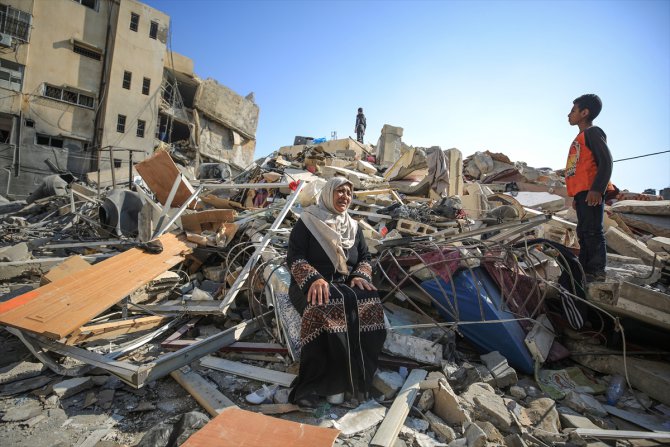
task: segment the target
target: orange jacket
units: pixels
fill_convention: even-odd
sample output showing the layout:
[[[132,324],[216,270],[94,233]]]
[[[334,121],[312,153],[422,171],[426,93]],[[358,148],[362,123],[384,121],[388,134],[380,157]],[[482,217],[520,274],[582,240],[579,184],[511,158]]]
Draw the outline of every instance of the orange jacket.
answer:
[[[565,176],[566,184],[568,195],[573,197],[580,192],[585,191],[589,191],[592,187],[598,170],[598,166],[592,152],[586,144],[585,132],[580,132],[571,145],[566,165]],[[607,186],[607,190],[613,190],[614,188],[610,181]]]

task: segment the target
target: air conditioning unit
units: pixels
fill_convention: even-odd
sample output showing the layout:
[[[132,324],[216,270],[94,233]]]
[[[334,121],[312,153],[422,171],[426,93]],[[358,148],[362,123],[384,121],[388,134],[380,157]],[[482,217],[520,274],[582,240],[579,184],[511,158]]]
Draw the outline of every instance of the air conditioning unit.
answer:
[[[11,47],[12,45],[12,36],[7,34],[1,33],[0,34],[0,47]]]

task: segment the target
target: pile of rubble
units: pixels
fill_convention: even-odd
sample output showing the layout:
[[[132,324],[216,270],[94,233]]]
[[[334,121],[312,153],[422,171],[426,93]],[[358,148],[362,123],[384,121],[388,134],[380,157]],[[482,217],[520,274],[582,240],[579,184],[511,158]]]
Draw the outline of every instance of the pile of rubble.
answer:
[[[637,439],[670,440],[670,367],[664,346],[670,330],[670,201],[655,196],[623,192],[608,208],[605,222],[608,253],[608,281],[585,285],[576,257],[575,215],[560,172],[513,162],[502,154],[479,152],[464,159],[458,149],[411,147],[402,142],[402,128],[385,125],[376,147],[349,139],[322,141],[303,138],[256,162],[224,183],[205,179],[208,169],[186,169],[163,148],[135,166],[136,176],[132,185],[104,190],[66,176],[52,176],[26,201],[0,202],[0,322],[5,350],[0,377],[1,438],[13,445],[218,445],[212,434],[235,445],[374,445],[378,446],[593,445]],[[387,316],[388,334],[374,382],[376,394],[369,402],[349,398],[339,405],[325,403],[309,413],[288,402],[288,391],[298,372],[300,318],[288,299],[289,273],[284,262],[288,236],[302,209],[314,203],[327,178],[340,175],[350,180],[355,188],[350,214],[359,221],[375,261],[375,279]],[[201,172],[203,178],[191,178],[188,172]]]

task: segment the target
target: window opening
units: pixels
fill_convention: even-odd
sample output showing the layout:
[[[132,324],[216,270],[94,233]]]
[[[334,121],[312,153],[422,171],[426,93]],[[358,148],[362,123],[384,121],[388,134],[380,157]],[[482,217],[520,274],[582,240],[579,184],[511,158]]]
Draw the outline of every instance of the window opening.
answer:
[[[144,77],[143,80],[142,90],[142,94],[147,95],[149,95],[150,89],[151,80],[148,78]]]
[[[123,82],[123,88],[126,89],[130,90],[131,86],[132,77],[132,73],[128,71],[124,71]]]
[[[7,5],[0,4],[0,33],[7,34],[24,42],[28,42],[30,31],[32,18],[31,14],[12,7]]]
[[[140,16],[138,14],[131,12],[130,23],[130,30],[136,32],[138,31],[139,24],[139,20]]]
[[[150,38],[155,39],[157,39],[158,29],[158,23],[154,21],[151,21],[150,28],[150,32],[149,34]]]
[[[58,87],[47,84],[44,84],[44,90],[43,95],[50,98],[89,108],[94,108],[94,97],[79,92],[73,89],[65,87]]]
[[[146,123],[144,120],[138,120],[137,123],[137,129],[136,136],[139,137],[144,138]]]
[[[121,133],[125,133],[126,116],[124,115],[119,114],[117,118],[117,132]]]
[[[92,50],[79,45],[75,43],[73,46],[73,51],[76,53],[89,58],[96,60],[101,60],[101,53],[97,51]]]

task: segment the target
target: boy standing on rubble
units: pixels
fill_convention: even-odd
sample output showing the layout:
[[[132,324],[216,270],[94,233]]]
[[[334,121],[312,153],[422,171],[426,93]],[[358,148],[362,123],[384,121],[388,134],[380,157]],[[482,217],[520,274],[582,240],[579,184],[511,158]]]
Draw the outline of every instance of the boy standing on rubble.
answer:
[[[579,259],[586,275],[586,282],[602,281],[606,280],[606,245],[603,227],[604,203],[604,194],[611,186],[609,182],[612,172],[613,163],[611,154],[607,145],[605,133],[598,127],[593,125],[593,121],[599,114],[602,108],[602,102],[596,94],[585,94],[575,99],[571,110],[568,115],[569,125],[578,125],[579,133],[571,145],[566,165],[565,178],[568,195],[574,197],[573,206],[577,214],[577,232],[580,248]]]
[[[363,112],[363,108],[358,108],[358,113],[356,117],[355,130],[357,137],[357,142],[363,143],[363,140],[366,128],[366,118]]]

